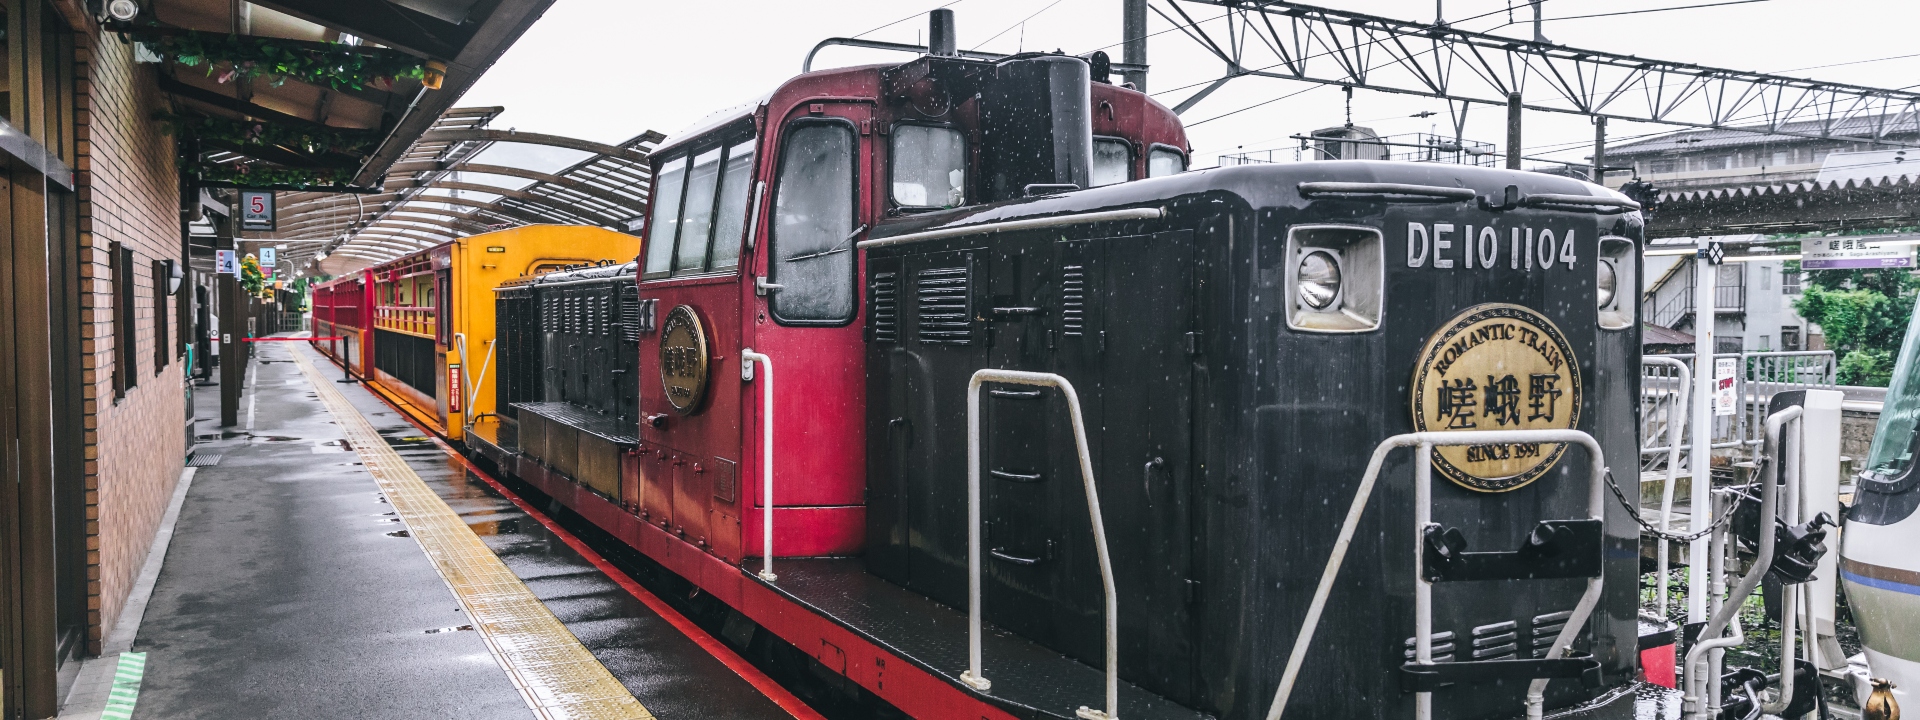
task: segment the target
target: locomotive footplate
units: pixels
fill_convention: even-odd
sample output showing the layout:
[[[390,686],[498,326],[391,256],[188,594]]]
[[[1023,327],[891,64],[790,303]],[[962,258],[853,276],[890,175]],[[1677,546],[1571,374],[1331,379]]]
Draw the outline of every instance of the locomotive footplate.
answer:
[[[941,680],[958,687],[960,672],[967,667],[966,614],[864,572],[859,559],[783,559],[778,560],[779,581],[762,585]],[[984,670],[993,683],[989,691],[980,692],[990,703],[1023,718],[1076,718],[1075,708],[1099,701],[1104,677],[1099,669],[1014,635],[996,630],[983,637]],[[1204,720],[1208,716],[1124,681],[1119,684],[1119,716],[1131,720]],[[840,662],[857,662],[859,657],[850,649]],[[887,676],[899,671],[881,666]]]

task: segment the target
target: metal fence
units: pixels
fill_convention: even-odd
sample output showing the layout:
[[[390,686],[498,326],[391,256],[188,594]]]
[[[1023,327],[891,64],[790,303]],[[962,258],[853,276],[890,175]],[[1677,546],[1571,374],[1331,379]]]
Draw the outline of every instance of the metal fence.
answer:
[[[1715,354],[1714,359],[1736,359],[1735,386],[1736,407],[1733,415],[1712,418],[1712,448],[1735,449],[1744,456],[1755,451],[1764,440],[1767,408],[1774,395],[1784,391],[1835,387],[1837,366],[1833,351],[1759,351]],[[1650,364],[1643,366],[1640,431],[1642,471],[1663,467],[1668,453],[1668,423],[1676,421],[1686,426],[1687,409],[1676,407],[1681,383],[1672,367]],[[1659,355],[1692,365],[1693,354]],[[1683,454],[1691,444],[1691,430],[1681,439]],[[1711,395],[1691,398],[1689,402],[1713,402]]]

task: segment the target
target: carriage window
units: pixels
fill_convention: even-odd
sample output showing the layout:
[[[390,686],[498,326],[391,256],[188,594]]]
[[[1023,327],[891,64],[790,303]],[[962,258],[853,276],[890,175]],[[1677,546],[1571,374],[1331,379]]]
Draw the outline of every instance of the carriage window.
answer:
[[[679,224],[680,207],[685,177],[685,158],[676,158],[663,164],[658,175],[658,185],[653,196],[653,219],[648,228],[645,273],[647,277],[662,277],[670,270],[675,237]]]
[[[1181,173],[1186,170],[1186,159],[1181,153],[1174,149],[1163,147],[1156,147],[1149,152],[1148,177],[1159,177]]]
[[[746,223],[750,202],[750,190],[755,153],[755,143],[750,140],[729,148],[722,178],[711,265],[713,270],[731,270],[737,268],[742,242],[742,233]]]
[[[1095,138],[1093,145],[1093,152],[1090,177],[1091,187],[1097,187],[1125,182],[1131,179],[1133,160],[1130,144],[1124,140]]]
[[[953,128],[917,125],[899,125],[894,128],[891,150],[892,174],[892,198],[897,205],[912,208],[951,208],[964,204],[966,148],[963,134]]]
[[[840,123],[815,123],[796,126],[785,144],[774,203],[771,240],[773,282],[784,287],[771,295],[770,304],[778,320],[805,323],[830,323],[847,321],[853,315],[853,170],[855,143],[851,127]]]
[[[721,149],[717,147],[696,156],[688,175],[675,266],[675,275],[697,274],[705,271],[707,255],[714,213],[714,203],[720,170]]]

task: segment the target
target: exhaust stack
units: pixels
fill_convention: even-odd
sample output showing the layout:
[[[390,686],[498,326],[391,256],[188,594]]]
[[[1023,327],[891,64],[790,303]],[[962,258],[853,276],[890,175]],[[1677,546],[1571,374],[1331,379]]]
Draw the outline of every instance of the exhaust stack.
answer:
[[[935,56],[952,57],[958,55],[957,38],[954,13],[951,9],[941,8],[929,12],[929,22],[930,26],[928,54]]]

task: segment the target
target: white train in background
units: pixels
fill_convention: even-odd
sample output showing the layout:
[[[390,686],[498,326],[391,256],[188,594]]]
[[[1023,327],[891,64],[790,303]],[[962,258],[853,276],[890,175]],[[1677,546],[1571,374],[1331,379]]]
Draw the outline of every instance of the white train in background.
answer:
[[[1867,459],[1857,479],[1852,505],[1848,508],[1841,546],[1839,572],[1865,652],[1848,660],[1857,696],[1864,704],[1871,690],[1870,677],[1892,681],[1894,698],[1903,706],[1914,707],[1911,701],[1920,691],[1920,471],[1915,461],[1920,451],[1920,356],[1920,322],[1908,329]]]

